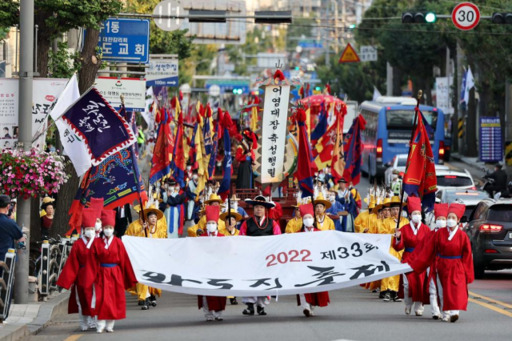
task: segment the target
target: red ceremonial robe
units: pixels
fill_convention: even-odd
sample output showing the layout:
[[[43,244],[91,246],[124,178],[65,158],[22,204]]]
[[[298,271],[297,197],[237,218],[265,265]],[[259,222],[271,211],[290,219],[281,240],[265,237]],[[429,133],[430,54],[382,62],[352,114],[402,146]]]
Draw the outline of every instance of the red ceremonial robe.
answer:
[[[95,310],[91,308],[91,304],[93,295],[93,284],[97,274],[98,266],[91,249],[86,249],[87,240],[83,237],[75,241],[61,273],[57,281],[57,285],[68,290],[71,286],[71,292],[68,304],[68,313],[70,314],[79,312],[78,302],[82,311],[82,315],[87,316],[96,316]]]
[[[225,310],[226,304],[226,297],[220,296],[206,296],[205,295],[208,306],[209,311],[213,311],[217,312]],[[198,296],[198,309],[201,309],[203,306],[203,296],[199,295]],[[198,237],[211,237],[206,233],[205,233]],[[218,232],[216,237],[224,237],[224,235],[223,235]]]
[[[131,263],[121,239],[114,236],[108,248],[105,248],[106,244],[106,238],[97,238],[94,243],[92,249],[95,256],[99,262],[98,275],[95,284],[97,301],[96,306],[98,314],[98,320],[117,320],[126,318],[126,305],[125,290],[134,286],[137,282]]]
[[[392,243],[394,249],[397,251],[405,250],[402,256],[402,263],[407,263],[411,258],[415,249],[420,243],[425,238],[431,233],[430,228],[426,225],[422,223],[420,225],[416,236],[414,233],[410,223],[400,228],[401,236],[397,243],[394,237]],[[409,285],[409,289],[408,296],[412,298],[413,302],[424,302],[425,283],[426,271],[420,272],[422,273],[412,272],[406,274]]]
[[[435,270],[441,284],[443,293],[443,310],[466,310],[468,299],[468,284],[473,282],[474,276],[472,253],[470,242],[465,232],[458,229],[452,239],[448,241],[449,233],[449,228],[443,228],[433,233],[420,244],[407,262],[416,272],[423,272],[427,267],[435,262]]]
[[[330,302],[330,300],[328,292],[317,292],[319,293],[314,293],[304,294],[307,303],[308,303],[313,306],[317,306],[322,307],[327,306]],[[298,294],[297,296],[297,305],[301,306],[300,305],[300,299]],[[320,232],[322,231],[315,227],[312,232]],[[304,225],[301,230],[300,230],[296,232],[301,232],[308,233],[310,232],[305,232],[304,227]]]

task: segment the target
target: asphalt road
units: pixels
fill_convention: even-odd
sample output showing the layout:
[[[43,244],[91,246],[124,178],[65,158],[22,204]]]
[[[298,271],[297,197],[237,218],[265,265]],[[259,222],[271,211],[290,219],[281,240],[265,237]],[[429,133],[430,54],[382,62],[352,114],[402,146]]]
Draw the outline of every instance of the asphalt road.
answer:
[[[242,315],[243,305],[228,305],[224,315],[224,322],[206,322],[201,311],[197,309],[197,298],[194,296],[165,292],[159,302],[158,306],[147,311],[141,311],[134,297],[128,297],[127,312],[127,319],[117,322],[114,333],[98,335],[94,331],[80,332],[77,315],[61,315],[39,334],[25,339],[31,341],[60,340],[138,340],[220,340],[224,341],[239,340],[323,340],[399,340],[405,338],[417,341],[448,340],[510,340],[512,336],[512,271],[488,271],[484,280],[477,280],[469,286],[470,300],[467,312],[462,312],[460,320],[455,323],[449,323],[432,320],[429,306],[427,306],[423,317],[405,316],[403,303],[386,303],[378,299],[376,294],[359,287],[354,287],[331,292],[331,303],[328,307],[316,309],[314,317],[306,318],[296,303],[295,296],[278,297],[278,303],[273,299],[267,310],[269,316],[262,317],[258,316],[250,317]],[[363,195],[367,194],[368,182],[364,177],[358,187]],[[455,167],[468,166],[453,161],[450,165]],[[478,169],[468,170],[478,176]]]

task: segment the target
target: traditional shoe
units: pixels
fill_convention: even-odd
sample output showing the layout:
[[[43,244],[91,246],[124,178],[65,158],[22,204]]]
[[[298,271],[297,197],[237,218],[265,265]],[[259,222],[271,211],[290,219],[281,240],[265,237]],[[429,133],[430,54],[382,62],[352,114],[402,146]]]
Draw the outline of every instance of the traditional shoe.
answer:
[[[236,297],[234,298],[230,298],[230,301],[231,305],[238,305],[238,303],[236,299]]]
[[[223,318],[221,317],[216,317],[215,320],[218,321],[223,321]]]
[[[312,312],[308,309],[304,309],[303,312],[306,317],[308,317],[312,316],[311,313]]]
[[[147,298],[144,302],[145,303],[141,306],[141,310],[149,310],[149,302]]]
[[[97,329],[97,333],[99,334],[103,333],[104,329],[102,327],[101,329]]]
[[[442,317],[438,314],[436,314],[431,317],[435,320],[441,319],[440,318]]]
[[[411,307],[409,306],[405,306],[405,313],[406,315],[410,315],[411,311]]]
[[[87,326],[81,326],[80,329],[81,327],[81,331],[86,331],[90,328]]]
[[[254,315],[254,304],[252,303],[248,303],[247,306],[247,308],[243,310],[243,315]]]
[[[112,333],[115,331],[112,329],[107,328],[106,331],[108,333]]]
[[[157,301],[155,300],[150,300],[150,304],[152,307],[156,307],[157,305]]]
[[[455,322],[458,320],[459,316],[460,315],[451,315],[450,318],[450,322],[454,323]]]
[[[208,322],[212,322],[214,319],[214,318],[210,316],[206,318],[207,323]]]
[[[398,297],[398,293],[395,291],[391,291],[391,297],[394,303],[395,302],[402,302],[402,299]]]
[[[385,296],[388,291],[380,291],[379,294],[379,299],[384,299]]]
[[[257,311],[258,315],[264,316],[268,315],[267,314],[264,309],[264,307],[258,306],[257,307]]]
[[[442,317],[442,321],[445,322],[449,322],[450,320],[450,316],[446,315]]]
[[[416,310],[415,313],[416,316],[422,316],[423,315],[423,311]]]

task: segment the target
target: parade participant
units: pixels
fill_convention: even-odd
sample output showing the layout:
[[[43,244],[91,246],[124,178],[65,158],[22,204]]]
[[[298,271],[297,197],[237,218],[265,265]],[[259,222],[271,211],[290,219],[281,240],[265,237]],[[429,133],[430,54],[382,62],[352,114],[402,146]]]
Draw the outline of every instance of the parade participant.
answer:
[[[365,198],[365,202],[366,202],[368,206],[368,210],[362,211],[358,214],[354,221],[355,233],[375,233],[369,231],[375,231],[377,222],[377,215],[372,212],[376,204],[375,199],[373,195],[368,198]]]
[[[442,320],[448,322],[456,322],[459,318],[460,310],[466,310],[468,301],[468,284],[472,283],[474,279],[474,273],[471,244],[466,233],[459,228],[460,224],[460,219],[463,215],[465,211],[465,205],[456,203],[452,203],[449,207],[446,223],[447,227],[440,229],[432,235],[432,238],[426,238],[414,253],[408,263],[418,274],[422,272],[437,259],[435,265],[436,279],[439,296],[441,304],[442,316]]]
[[[130,204],[126,204],[123,206],[121,206],[114,209],[116,212],[116,214],[115,235],[120,238],[125,234],[127,227],[131,224],[133,220],[132,221],[131,209]]]
[[[202,308],[205,315],[206,321],[223,321],[222,313],[225,309],[226,303],[226,297],[212,296],[204,296],[198,295],[198,308],[201,309]],[[217,227],[218,227],[220,208],[219,206],[207,206],[205,209],[205,215],[207,223],[206,226],[206,232],[199,237],[223,237],[224,235],[218,231]]]
[[[41,207],[41,211],[42,210],[47,214],[44,214],[41,218],[41,234],[42,240],[46,240],[48,239],[50,234],[50,230],[53,224],[54,213],[55,213],[54,199],[45,201],[44,203],[44,199],[43,198],[43,203]],[[48,197],[47,197],[45,198],[52,199]]]
[[[204,214],[199,220],[197,224],[188,228],[187,232],[189,237],[195,237],[204,233],[206,228],[206,217]],[[214,206],[218,206],[220,210],[222,199],[216,193],[212,193],[209,199],[205,201],[205,207],[210,206],[208,205]],[[223,221],[219,219],[218,224],[218,229],[222,234],[225,230],[225,225]]]
[[[197,169],[193,170],[191,179],[187,183],[185,192],[187,201],[186,209],[187,207],[186,218],[188,220],[193,220],[198,209],[199,208],[197,202],[198,197],[195,192],[197,188],[199,179]]]
[[[235,236],[239,235],[239,231],[237,227],[238,222],[242,221],[243,217],[232,208],[230,212],[231,213],[225,212],[220,215],[220,219],[225,222],[226,229],[223,234],[226,236]],[[238,304],[236,297],[232,296],[227,296],[233,306]]]
[[[241,218],[242,219],[238,220],[236,228],[239,229],[241,225],[242,220],[245,219],[249,218],[249,216],[245,210],[237,202],[241,200],[235,195],[237,194],[233,194],[231,198],[231,199],[226,198],[224,205],[224,208],[220,211],[224,211],[227,212],[227,208],[230,206],[232,210],[233,210],[238,213],[241,217]],[[228,204],[228,200],[229,201],[229,205]]]
[[[321,192],[314,201],[314,206],[316,218],[316,227],[320,230],[335,230],[335,226],[333,220],[325,214],[326,210],[331,207],[331,203],[327,200],[325,200]]]
[[[341,225],[342,225],[342,230],[348,232],[354,232],[354,228],[353,223],[354,219],[358,214],[360,206],[360,202],[359,204],[359,208],[354,196],[353,195],[354,192],[358,197],[359,202],[361,201],[360,196],[356,189],[350,190],[347,186],[347,181],[342,177],[338,182],[338,190],[336,194],[336,199],[343,207],[346,213],[343,217]]]
[[[303,309],[303,313],[307,318],[314,315],[313,311],[315,306],[323,307],[328,305],[330,301],[328,292],[320,292],[316,293],[303,294],[297,295],[297,305]],[[303,217],[303,225],[300,230],[295,232],[303,232],[307,233],[312,232],[319,232],[320,230],[314,227],[314,212],[312,204],[308,203],[300,206],[299,208],[301,216]]]
[[[402,181],[397,170],[394,170],[393,173],[393,178],[390,188],[391,186],[391,191],[393,192],[395,196],[399,196],[401,192],[402,185]]]
[[[438,299],[435,274],[436,272],[437,254],[434,262],[427,268],[428,278],[428,286],[429,300],[431,308],[432,317],[436,320],[441,318],[441,314]],[[448,213],[449,207],[448,203],[443,203],[434,205],[435,222],[435,226],[431,229],[431,233],[428,238],[433,238],[433,233],[437,232],[440,228],[446,228],[446,217]]]
[[[347,214],[344,207],[340,202],[336,201],[336,191],[328,191],[327,198],[331,204],[331,207],[326,210],[327,216],[333,220],[335,227],[336,231],[342,231],[342,223],[343,219]]]
[[[410,223],[400,228],[396,228],[394,238],[393,246],[396,251],[404,250],[402,257],[402,263],[406,263],[411,256],[416,247],[430,232],[429,227],[422,223],[422,210],[420,198],[410,196],[407,200],[407,208],[411,219]],[[425,272],[421,273],[410,272],[402,276],[405,308],[405,313],[409,315],[413,307],[416,316],[422,316],[424,311],[423,302],[423,298],[425,290]]]
[[[57,286],[67,289],[71,288],[71,292],[68,304],[68,314],[79,313],[80,326],[82,331],[97,327],[94,318],[96,315],[95,303],[93,299],[95,289],[93,287],[98,271],[98,262],[95,258],[91,248],[96,236],[95,227],[96,222],[100,217],[101,212],[90,208],[84,208],[82,211],[82,237],[74,242],[69,255],[61,273],[57,281]]]
[[[97,211],[101,213],[103,209],[104,205],[104,199],[102,198],[96,198],[92,197],[90,200],[89,208],[90,208]],[[95,226],[95,238],[99,238],[101,237],[102,229],[101,220],[99,215],[94,226]]]
[[[133,236],[151,238],[167,238],[167,225],[163,213],[153,206],[143,210],[144,219],[142,216],[131,224],[126,231],[126,235]],[[161,289],[152,288],[137,282],[135,291],[131,290],[130,292],[138,296],[138,303],[141,307],[142,310],[148,310],[150,305],[154,307],[157,305],[156,296],[161,297]]]
[[[294,216],[288,221],[285,229],[285,233],[292,233],[297,232],[302,228],[303,224],[302,218],[300,212],[299,205],[295,206],[294,204],[295,209],[294,210]]]
[[[137,282],[129,257],[120,238],[114,236],[114,231],[116,211],[112,210],[102,210],[101,217],[104,237],[100,239],[96,239],[92,248],[92,252],[97,262],[99,263],[98,274],[94,284],[95,288],[97,316],[97,332],[101,333],[105,330],[110,333],[114,331],[115,320],[126,319],[126,303],[125,290],[134,286]]]
[[[253,217],[245,220],[240,228],[240,235],[255,236],[264,236],[281,234],[280,226],[274,220],[266,218],[266,209],[274,207],[274,203],[267,201],[265,197],[260,195],[255,197],[253,200],[245,199],[246,203],[253,206]],[[266,296],[262,296],[258,297],[244,297],[242,302],[248,306],[243,312],[244,315],[254,315],[254,305],[257,304],[257,313],[260,315],[267,315],[265,308],[269,303],[269,298]]]
[[[359,192],[355,187],[352,182],[351,180],[349,183],[349,190],[354,200],[356,207],[356,212],[355,216],[358,214],[362,207],[362,201],[361,196]]]
[[[236,188],[241,189],[254,187],[254,177],[252,168],[255,158],[254,150],[257,148],[257,138],[254,132],[247,128],[242,131],[242,141],[238,146],[236,152],[235,159],[239,162],[237,179]]]
[[[163,195],[163,199],[159,206],[160,210],[164,212],[167,224],[167,238],[178,238],[180,233],[182,233],[184,221],[184,206],[186,195],[181,192],[179,184],[173,179],[166,179],[167,188]]]

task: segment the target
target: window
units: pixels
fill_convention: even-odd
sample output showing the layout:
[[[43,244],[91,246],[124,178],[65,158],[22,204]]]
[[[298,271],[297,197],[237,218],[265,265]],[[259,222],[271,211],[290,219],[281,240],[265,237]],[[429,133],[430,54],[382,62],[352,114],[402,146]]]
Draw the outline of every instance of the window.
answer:
[[[512,221],[512,205],[493,205],[490,210],[489,219],[489,220],[494,221],[504,222],[508,222]]]
[[[407,110],[390,110],[386,112],[386,120],[388,129],[396,129],[412,131],[413,126],[415,113],[413,109]],[[438,113],[431,111],[423,111],[423,115],[428,124],[434,129],[436,128],[437,122]]]
[[[456,187],[473,186],[471,178],[462,176],[448,175],[438,175],[437,178],[437,184],[438,186],[447,187]]]

